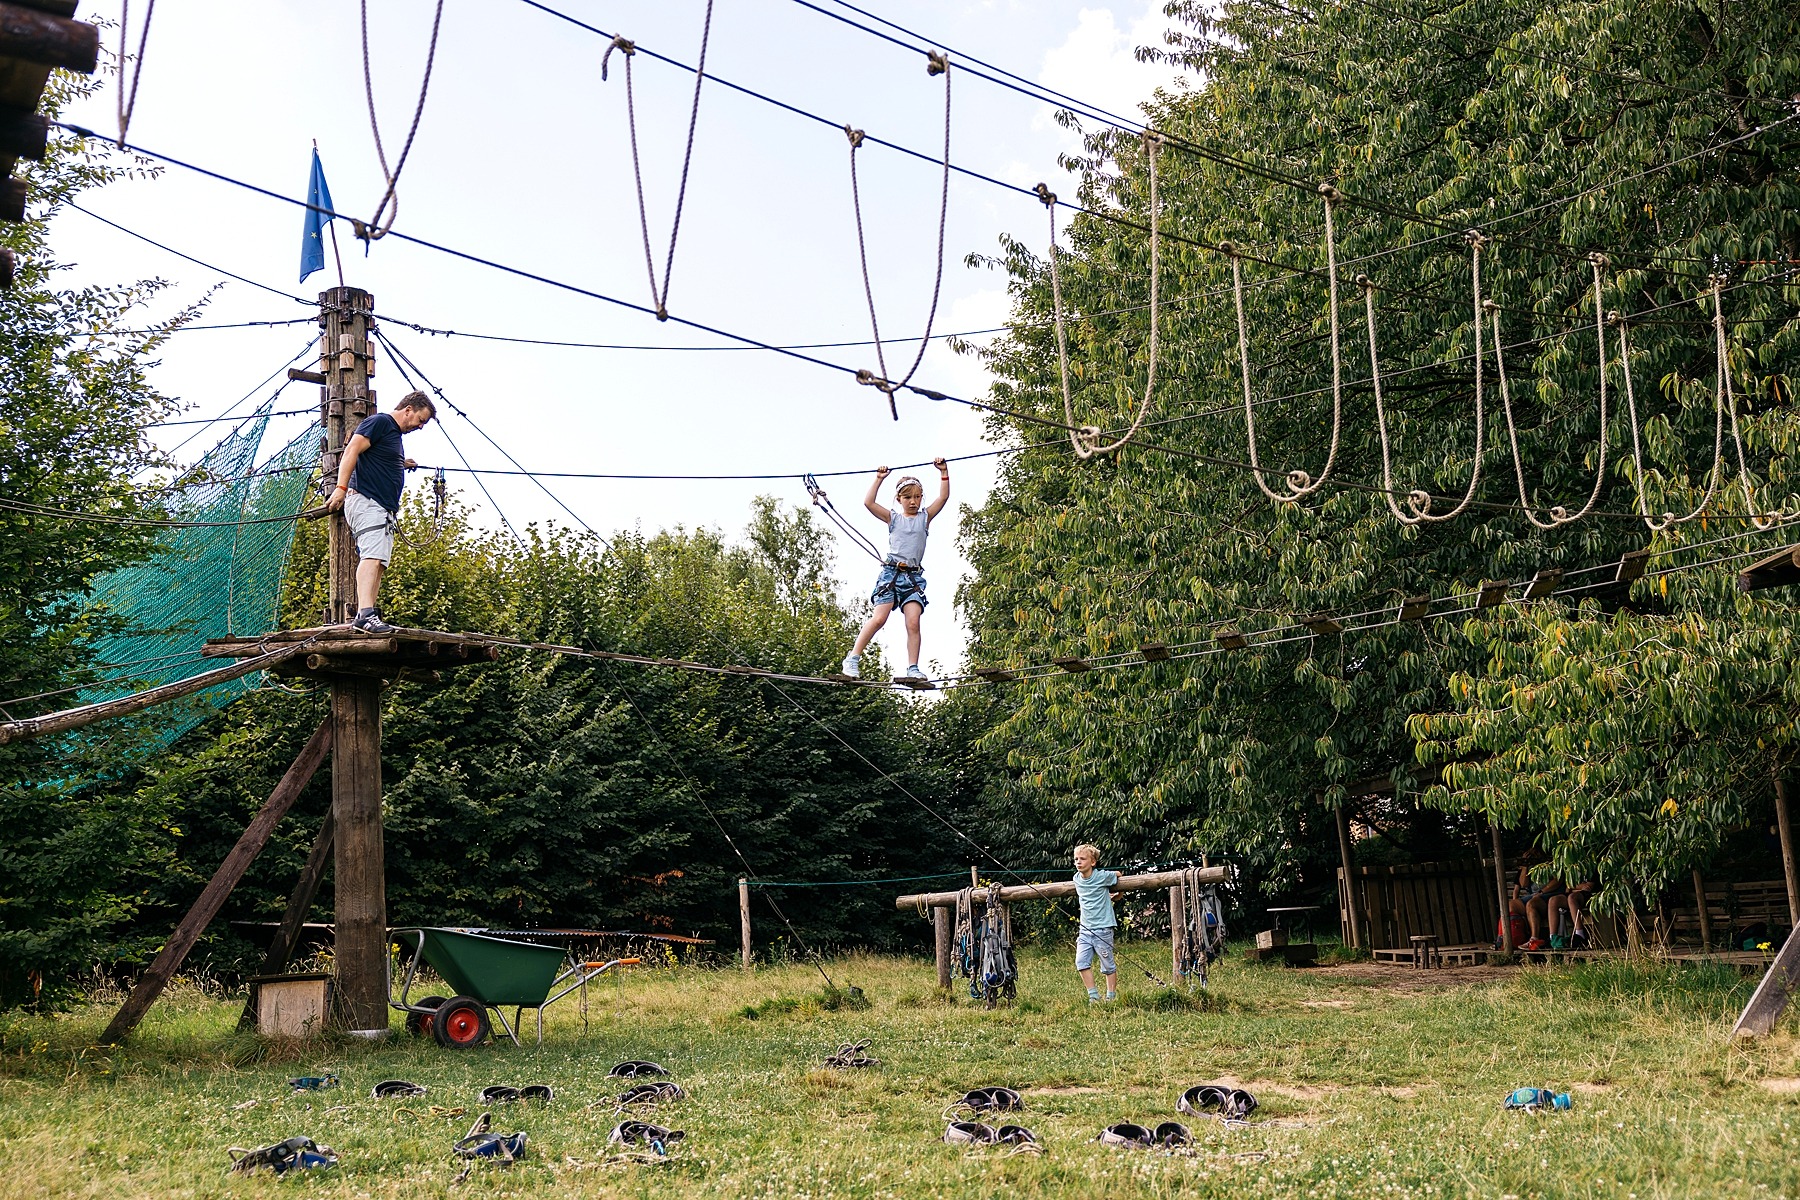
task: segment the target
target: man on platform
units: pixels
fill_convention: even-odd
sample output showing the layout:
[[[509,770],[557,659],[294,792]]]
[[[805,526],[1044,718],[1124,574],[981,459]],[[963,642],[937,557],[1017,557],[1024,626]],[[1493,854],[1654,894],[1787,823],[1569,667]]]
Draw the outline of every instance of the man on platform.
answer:
[[[405,470],[417,464],[403,453],[402,435],[421,429],[435,416],[435,406],[423,392],[415,391],[402,398],[391,414],[375,413],[362,422],[344,448],[339,466],[337,485],[327,505],[328,511],[342,510],[359,558],[356,575],[358,611],[353,622],[354,628],[376,634],[392,633],[394,627],[383,620],[377,606],[383,572],[392,557]]]

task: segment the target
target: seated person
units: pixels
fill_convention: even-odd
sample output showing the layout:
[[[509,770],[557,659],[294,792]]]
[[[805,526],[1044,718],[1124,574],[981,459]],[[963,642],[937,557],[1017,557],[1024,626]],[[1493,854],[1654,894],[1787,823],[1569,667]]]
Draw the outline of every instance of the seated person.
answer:
[[[1586,879],[1549,898],[1546,907],[1546,924],[1552,948],[1579,950],[1588,949],[1589,941],[1585,925],[1589,899],[1597,886],[1597,880]],[[1558,934],[1559,918],[1567,914],[1568,932]]]

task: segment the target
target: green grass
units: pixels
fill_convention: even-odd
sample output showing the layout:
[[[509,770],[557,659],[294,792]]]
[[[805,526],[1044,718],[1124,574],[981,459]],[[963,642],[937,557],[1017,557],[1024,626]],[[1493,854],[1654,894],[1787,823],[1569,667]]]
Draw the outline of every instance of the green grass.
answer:
[[[53,1018],[0,1017],[0,1196],[427,1196],[1124,1197],[1749,1197],[1800,1196],[1800,1052],[1793,1016],[1765,1043],[1734,1047],[1728,1029],[1751,984],[1707,971],[1616,966],[1425,973],[1358,965],[1298,972],[1226,959],[1204,1004],[1167,1001],[1146,981],[1124,977],[1124,1003],[1090,1008],[1062,957],[1025,956],[1019,1006],[992,1012],[935,991],[927,962],[855,956],[829,965],[838,987],[860,986],[866,1007],[801,965],[745,973],[681,968],[633,973],[594,989],[586,1027],[574,997],[552,1010],[546,1045],[452,1053],[400,1037],[383,1046],[329,1042],[278,1048],[232,1032],[238,1005],[185,988],[160,1003],[128,1049],[93,1049],[111,1009],[98,1004]],[[692,1095],[658,1117],[690,1135],[668,1165],[604,1165],[611,1112],[583,1105],[617,1089],[605,1071],[625,1057],[663,1061]],[[1246,1082],[1263,1103],[1248,1129],[1191,1121],[1201,1142],[1191,1158],[1101,1148],[1090,1139],[1110,1121],[1167,1119],[1182,1088],[1226,1076]],[[530,1132],[528,1158],[508,1169],[479,1168],[459,1187],[449,1147],[474,1116],[432,1119],[428,1104],[470,1106],[483,1085],[551,1082],[559,1098],[549,1109],[500,1109],[495,1127]],[[1049,1148],[1041,1159],[966,1152],[938,1143],[943,1105],[968,1088],[993,1082],[1028,1089],[1025,1119]],[[224,1151],[304,1133],[338,1149],[342,1167],[302,1179],[226,1177]],[[1576,1089],[1572,1113],[1534,1118],[1501,1111],[1502,1096],[1524,1083]],[[867,1037],[883,1066],[860,1072],[826,1071],[816,1064],[840,1043]],[[430,1086],[422,1101],[373,1101],[368,1087],[395,1076]],[[285,1078],[333,1070],[345,1081],[335,1092],[292,1096]]]

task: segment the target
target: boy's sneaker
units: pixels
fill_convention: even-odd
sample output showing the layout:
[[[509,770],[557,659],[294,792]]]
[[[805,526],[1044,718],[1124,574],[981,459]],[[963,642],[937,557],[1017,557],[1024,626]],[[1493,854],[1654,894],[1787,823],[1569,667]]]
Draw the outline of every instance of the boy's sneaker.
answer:
[[[1091,988],[1087,990],[1087,999],[1090,1004],[1100,1003],[1100,996],[1097,988]]]
[[[859,677],[860,673],[861,655],[852,653],[845,656],[841,665],[841,673],[852,678]]]
[[[1104,1000],[1109,1003],[1117,1001],[1119,995],[1115,992],[1110,992],[1105,995]]]
[[[911,664],[906,670],[904,677],[910,680],[928,680],[929,678],[917,664]]]
[[[1542,938],[1533,938],[1517,948],[1522,952],[1534,952],[1543,951],[1549,949],[1548,945]]]
[[[384,635],[395,632],[396,627],[384,621],[378,610],[370,608],[358,613],[352,623],[354,629],[371,634]]]
[[[1589,940],[1585,931],[1576,931],[1569,937],[1569,948],[1573,950],[1587,950],[1589,946]]]

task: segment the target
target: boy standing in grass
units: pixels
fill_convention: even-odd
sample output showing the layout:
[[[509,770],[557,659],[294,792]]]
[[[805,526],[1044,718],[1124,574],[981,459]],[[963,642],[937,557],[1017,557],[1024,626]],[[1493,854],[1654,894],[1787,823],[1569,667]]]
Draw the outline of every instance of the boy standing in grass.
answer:
[[[1102,998],[1094,983],[1092,967],[1097,956],[1106,986],[1105,1001],[1116,1001],[1117,995],[1114,938],[1116,923],[1111,891],[1120,877],[1115,871],[1097,869],[1099,851],[1094,845],[1082,844],[1075,848],[1073,854],[1075,873],[1073,880],[1079,902],[1080,924],[1077,939],[1075,966],[1086,989],[1089,1003],[1097,1002]]]

